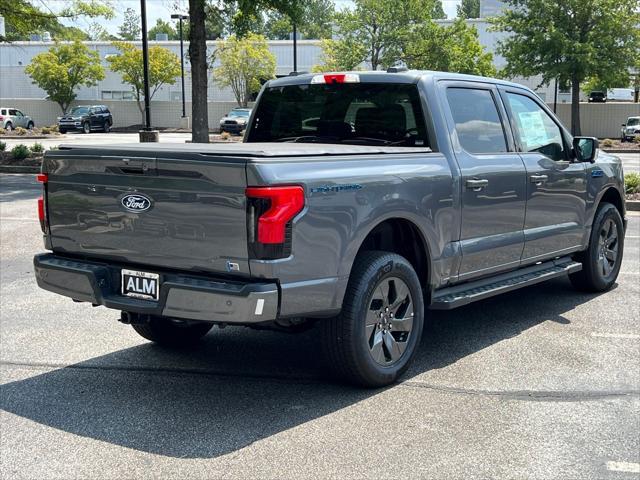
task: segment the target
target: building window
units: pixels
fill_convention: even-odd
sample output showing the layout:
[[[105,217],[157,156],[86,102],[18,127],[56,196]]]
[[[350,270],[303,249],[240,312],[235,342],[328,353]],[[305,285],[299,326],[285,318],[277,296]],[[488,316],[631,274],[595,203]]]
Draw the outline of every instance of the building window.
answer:
[[[112,96],[112,92],[110,91],[102,91],[101,98],[104,100],[109,100],[113,98]]]
[[[101,98],[104,100],[134,100],[134,96],[132,90],[128,90],[124,91],[101,91]]]

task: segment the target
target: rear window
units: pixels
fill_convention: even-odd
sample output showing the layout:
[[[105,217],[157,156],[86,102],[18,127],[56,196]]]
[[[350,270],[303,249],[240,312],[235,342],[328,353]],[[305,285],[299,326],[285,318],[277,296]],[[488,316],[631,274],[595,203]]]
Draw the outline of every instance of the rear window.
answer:
[[[341,84],[295,85],[268,88],[261,96],[248,138],[249,142],[303,142],[366,145],[429,146],[417,86],[410,84],[391,84],[359,83],[355,84]]]

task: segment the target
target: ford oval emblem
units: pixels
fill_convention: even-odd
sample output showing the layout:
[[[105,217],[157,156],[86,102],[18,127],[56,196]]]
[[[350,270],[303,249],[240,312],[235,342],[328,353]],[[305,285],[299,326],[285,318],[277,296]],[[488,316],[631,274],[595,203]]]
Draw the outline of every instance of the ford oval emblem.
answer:
[[[129,194],[122,197],[121,202],[122,206],[128,211],[131,212],[138,213],[146,211],[150,208],[152,204],[151,199],[144,195],[140,194]]]

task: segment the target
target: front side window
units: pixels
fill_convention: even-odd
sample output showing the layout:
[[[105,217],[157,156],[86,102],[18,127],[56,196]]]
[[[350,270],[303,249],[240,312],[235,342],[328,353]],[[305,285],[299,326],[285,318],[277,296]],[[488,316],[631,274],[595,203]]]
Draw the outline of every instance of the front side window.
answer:
[[[507,100],[512,113],[516,134],[523,152],[538,152],[556,161],[566,160],[564,144],[561,129],[545,111],[532,99],[523,95],[511,93],[506,93]]]
[[[447,97],[455,125],[456,132],[461,145],[467,152],[475,154],[507,152],[507,145],[503,127],[492,93],[488,90],[480,89],[449,87],[447,91]]]
[[[262,95],[256,111],[252,128],[248,135],[249,142],[305,142],[362,145],[429,146],[417,86],[411,84],[344,83],[340,84],[318,84],[294,85],[268,88]]]
[[[12,116],[17,116],[17,110],[15,109],[9,109],[9,115]]]

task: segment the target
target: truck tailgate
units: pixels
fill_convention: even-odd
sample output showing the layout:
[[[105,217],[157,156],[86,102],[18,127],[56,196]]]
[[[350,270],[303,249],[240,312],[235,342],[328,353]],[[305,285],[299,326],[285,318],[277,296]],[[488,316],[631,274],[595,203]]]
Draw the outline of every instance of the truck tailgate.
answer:
[[[139,150],[110,148],[74,148],[47,152],[42,171],[50,174],[47,186],[47,207],[53,251],[158,268],[163,268],[242,275],[249,275],[245,197],[246,177],[246,158],[222,155],[203,156],[188,150],[183,152],[158,149]]]

